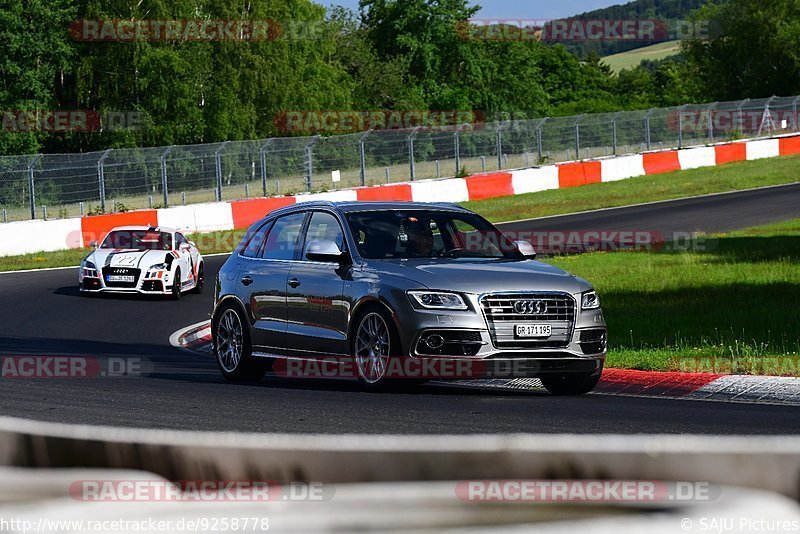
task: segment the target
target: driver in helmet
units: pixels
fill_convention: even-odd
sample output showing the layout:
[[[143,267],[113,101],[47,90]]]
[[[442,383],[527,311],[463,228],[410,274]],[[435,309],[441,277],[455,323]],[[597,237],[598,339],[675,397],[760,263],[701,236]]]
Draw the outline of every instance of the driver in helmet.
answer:
[[[413,257],[426,258],[430,258],[433,256],[434,244],[434,234],[431,225],[430,219],[411,216],[405,222],[405,231],[408,239],[406,247],[406,251]]]

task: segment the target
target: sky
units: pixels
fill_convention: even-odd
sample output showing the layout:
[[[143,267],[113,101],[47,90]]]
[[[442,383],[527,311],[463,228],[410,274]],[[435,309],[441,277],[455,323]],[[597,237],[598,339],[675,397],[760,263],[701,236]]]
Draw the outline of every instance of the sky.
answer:
[[[592,10],[617,4],[624,4],[631,0],[496,0],[477,0],[472,3],[483,5],[483,11],[475,18],[506,19],[532,19],[536,20],[566,17]],[[357,11],[359,0],[313,0],[316,2],[327,6],[334,5],[341,5]]]

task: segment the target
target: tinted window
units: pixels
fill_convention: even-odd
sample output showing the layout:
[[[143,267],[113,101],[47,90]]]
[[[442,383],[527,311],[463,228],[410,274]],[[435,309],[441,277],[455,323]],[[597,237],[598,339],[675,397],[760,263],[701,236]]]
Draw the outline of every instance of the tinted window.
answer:
[[[305,247],[315,241],[332,241],[337,244],[340,250],[344,250],[344,236],[341,226],[336,217],[329,213],[325,212],[315,212],[309,225],[305,242]]]
[[[126,230],[110,232],[101,246],[102,249],[124,249],[147,250],[172,250],[172,237],[170,233],[145,230],[130,231]]]
[[[296,252],[300,235],[305,217],[306,213],[298,213],[277,219],[268,235],[265,248],[262,257],[266,259],[287,260],[295,259]]]
[[[240,255],[250,258],[259,258],[269,229],[272,223],[267,223],[257,229],[253,232],[249,232],[245,239],[249,239],[249,240]]]
[[[366,259],[386,260],[395,259],[434,259],[438,258],[471,259],[522,259],[522,255],[507,237],[484,219],[474,214],[438,211],[409,210],[403,211],[361,212],[349,214],[347,220],[353,232],[358,238],[359,254]]]
[[[184,236],[180,233],[175,233],[176,248],[180,248],[180,246],[184,243],[188,243],[188,242]]]

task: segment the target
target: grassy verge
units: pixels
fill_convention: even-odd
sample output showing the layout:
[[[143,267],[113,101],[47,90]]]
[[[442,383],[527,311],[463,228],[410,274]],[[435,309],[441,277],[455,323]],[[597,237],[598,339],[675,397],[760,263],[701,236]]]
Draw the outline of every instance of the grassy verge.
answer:
[[[796,182],[800,173],[800,155],[747,162],[738,162],[716,167],[680,171],[658,175],[633,178],[616,182],[596,184],[567,189],[552,190],[523,195],[470,202],[463,204],[468,208],[476,211],[493,222],[501,222],[577,212],[582,211],[694,196]]]
[[[548,261],[592,282],[600,292],[610,331],[609,366],[645,370],[781,375],[800,376],[800,317],[797,312],[797,303],[800,299],[800,219],[789,222],[726,234],[709,241],[707,250],[688,252],[657,253],[615,252],[556,258]]]

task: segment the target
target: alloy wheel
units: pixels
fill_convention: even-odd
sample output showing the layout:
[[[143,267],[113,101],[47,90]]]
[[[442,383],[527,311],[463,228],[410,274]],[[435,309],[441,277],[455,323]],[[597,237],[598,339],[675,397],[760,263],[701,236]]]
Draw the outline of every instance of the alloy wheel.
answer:
[[[376,384],[384,378],[387,372],[390,353],[390,333],[388,325],[380,314],[374,312],[365,316],[358,327],[355,345],[355,359],[361,379],[368,384]]]

